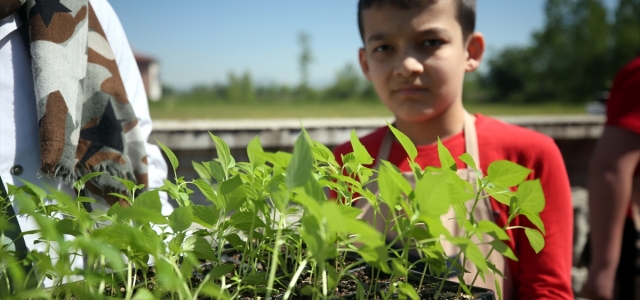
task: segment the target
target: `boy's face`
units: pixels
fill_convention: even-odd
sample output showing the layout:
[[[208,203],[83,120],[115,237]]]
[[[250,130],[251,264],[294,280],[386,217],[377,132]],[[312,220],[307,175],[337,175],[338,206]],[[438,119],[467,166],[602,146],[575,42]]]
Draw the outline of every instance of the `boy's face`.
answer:
[[[478,33],[473,34],[467,39],[468,43],[463,39],[461,27],[456,17],[456,0],[440,0],[423,7],[404,9],[387,6],[375,6],[362,11],[362,19],[365,47],[359,50],[359,57],[362,69],[367,79],[371,81],[384,104],[394,113],[397,119],[409,122],[418,122],[425,121],[439,115],[462,97],[462,86],[465,73],[476,69],[480,61],[484,47],[482,36]]]

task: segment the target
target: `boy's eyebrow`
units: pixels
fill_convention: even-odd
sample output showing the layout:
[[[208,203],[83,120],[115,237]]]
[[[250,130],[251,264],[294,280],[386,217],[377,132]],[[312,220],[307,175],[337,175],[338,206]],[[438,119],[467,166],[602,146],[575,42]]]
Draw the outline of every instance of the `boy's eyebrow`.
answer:
[[[369,36],[369,38],[367,40],[368,44],[370,42],[381,40],[383,40],[387,35],[383,33],[376,33]]]
[[[448,30],[445,28],[437,27],[433,27],[420,31],[419,34],[422,35],[444,35],[448,34]]]
[[[437,27],[432,27],[418,32],[418,35],[448,35],[449,31],[445,28]],[[384,33],[375,33],[368,37],[367,42],[368,43],[385,39],[388,35]]]

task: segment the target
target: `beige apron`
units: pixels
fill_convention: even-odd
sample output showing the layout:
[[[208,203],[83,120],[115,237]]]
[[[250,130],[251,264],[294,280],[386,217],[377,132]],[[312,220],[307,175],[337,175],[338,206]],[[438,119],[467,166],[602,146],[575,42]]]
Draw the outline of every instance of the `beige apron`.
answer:
[[[367,221],[385,234],[388,240],[396,238],[396,233],[391,231],[384,233],[386,224],[388,229],[393,227],[392,221],[387,225],[383,219],[392,219],[385,217],[391,215],[388,206],[380,202],[380,213],[376,216],[374,225],[374,210],[369,202],[364,200],[356,202],[356,206],[362,210],[359,218]],[[465,112],[464,134],[466,151],[474,159],[476,166],[480,167],[478,144],[475,125],[475,118],[469,114]],[[495,285],[496,278],[501,287],[503,299],[507,300],[511,298],[512,290],[511,281],[495,275],[489,271],[485,273],[485,283],[479,276],[474,285],[478,287],[488,288],[497,292]],[[488,220],[495,222],[489,198],[486,197],[478,203],[474,212],[474,216],[477,221]],[[453,236],[462,236],[465,230],[460,228],[455,220],[455,213],[452,206],[447,213],[441,217],[444,226],[450,231]],[[387,160],[394,140],[393,135],[389,130],[383,140],[374,169],[378,169],[380,160]],[[505,258],[496,251],[492,251],[489,260],[494,263],[497,269],[501,270],[506,277],[510,277],[509,268]],[[457,170],[458,176],[476,186],[476,172],[470,168]],[[471,284],[477,269],[468,259],[464,267],[471,272],[465,274],[464,279],[467,284]],[[459,248],[446,241],[441,243],[447,256],[454,258],[458,253]],[[415,187],[416,178],[412,172],[406,172],[402,175]],[[491,245],[478,245],[485,258],[490,249]],[[375,181],[367,186],[374,194],[378,194],[378,186]],[[466,201],[467,208],[470,212],[474,201]],[[483,238],[484,242],[494,239],[485,234]],[[477,244],[479,241],[475,236],[472,241]],[[460,263],[464,260],[464,255],[460,259]],[[456,277],[451,279],[457,281]]]

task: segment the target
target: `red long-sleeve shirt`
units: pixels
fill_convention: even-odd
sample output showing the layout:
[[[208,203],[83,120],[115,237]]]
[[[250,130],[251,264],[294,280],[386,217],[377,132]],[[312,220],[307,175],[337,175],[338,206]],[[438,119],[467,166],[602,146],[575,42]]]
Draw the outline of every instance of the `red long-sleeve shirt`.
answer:
[[[477,114],[476,124],[481,168],[485,174],[490,162],[506,159],[533,170],[528,179],[539,178],[545,195],[546,204],[541,216],[546,229],[545,246],[537,255],[531,247],[523,230],[518,229],[508,231],[511,240],[507,242],[518,258],[518,262],[506,258],[511,271],[511,280],[514,286],[514,299],[574,299],[571,286],[573,214],[570,186],[564,162],[559,150],[551,138],[535,131],[512,125]],[[419,146],[416,162],[423,167],[440,165],[437,150],[437,145]],[[389,128],[383,127],[360,139],[372,157],[377,158],[382,139]],[[387,160],[399,167],[401,171],[410,171],[406,153],[398,142],[394,142]],[[464,153],[464,135],[460,133],[443,141],[455,159]],[[506,223],[508,216],[508,207],[492,199],[492,207],[495,213],[497,225],[501,227]],[[349,142],[337,147],[334,151],[337,160],[341,163],[341,155],[353,152]],[[519,217],[512,221],[511,226],[519,225],[532,228],[537,228],[525,217]],[[457,159],[459,168],[464,168],[465,164]]]

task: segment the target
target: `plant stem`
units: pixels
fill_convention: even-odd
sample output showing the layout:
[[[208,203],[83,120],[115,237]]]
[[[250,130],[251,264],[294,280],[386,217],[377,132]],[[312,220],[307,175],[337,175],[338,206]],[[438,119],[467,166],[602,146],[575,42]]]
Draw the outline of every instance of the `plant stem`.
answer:
[[[131,260],[132,259],[128,258],[127,269],[127,283],[126,294],[125,299],[130,300],[133,294],[132,281],[132,265]],[[130,248],[129,246],[129,250],[130,252]]]
[[[306,266],[307,262],[307,260],[306,259],[301,262],[301,263],[292,277],[286,292],[283,297],[283,300],[287,300],[291,294],[292,291],[299,277]]]
[[[441,293],[444,286],[444,284],[446,280],[446,278],[453,268],[455,264],[456,263],[451,263],[449,267],[446,270],[441,281],[437,292],[435,296],[435,300],[439,299]],[[458,259],[462,253],[462,250],[460,250],[453,260],[454,262],[458,260]]]
[[[323,299],[327,299],[327,294],[328,290],[327,285],[327,274],[325,263],[326,262],[322,261],[320,267],[321,267],[322,281],[322,285]]]
[[[278,255],[277,251],[278,251],[280,247],[282,231],[282,227],[284,226],[285,218],[281,216],[278,223],[278,227],[277,231],[276,238],[274,245],[272,258],[270,266],[268,283],[267,287],[266,296],[266,300],[270,300],[274,282],[275,280],[275,276],[278,260]]]
[[[471,286],[473,286],[478,277],[480,271],[478,270],[471,283]],[[485,258],[485,260],[488,260],[491,254],[494,250],[494,247],[492,247],[488,253]]]

